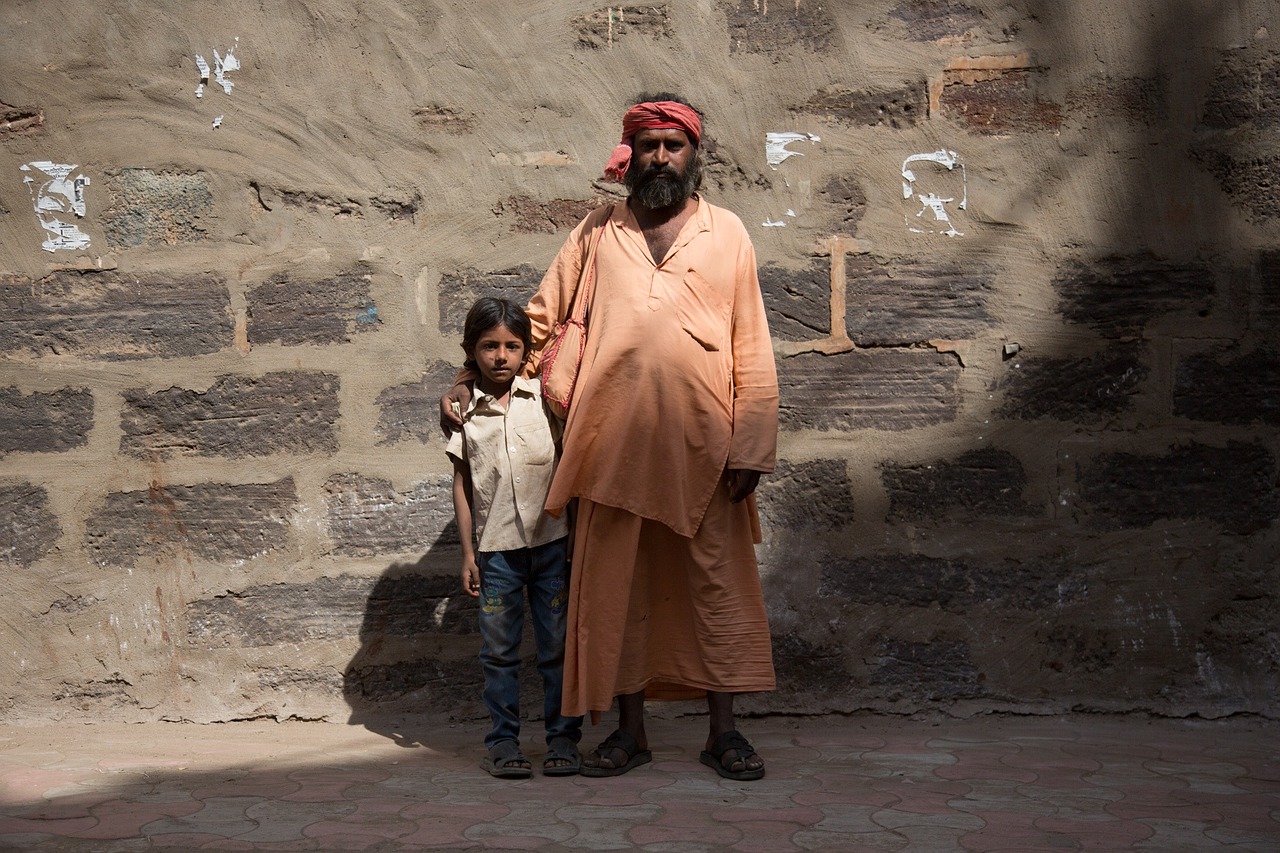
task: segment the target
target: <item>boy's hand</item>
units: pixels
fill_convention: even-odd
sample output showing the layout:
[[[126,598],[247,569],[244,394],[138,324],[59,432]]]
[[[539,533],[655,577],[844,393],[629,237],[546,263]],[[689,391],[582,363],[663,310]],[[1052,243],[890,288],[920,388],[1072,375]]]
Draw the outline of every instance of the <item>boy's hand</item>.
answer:
[[[464,557],[461,572],[461,582],[462,590],[468,595],[472,597],[478,597],[480,592],[480,572],[474,558],[470,558]]]
[[[470,391],[465,384],[459,383],[451,388],[449,392],[440,398],[440,425],[443,433],[447,436],[459,429],[463,425],[462,413],[467,407],[470,401]]]

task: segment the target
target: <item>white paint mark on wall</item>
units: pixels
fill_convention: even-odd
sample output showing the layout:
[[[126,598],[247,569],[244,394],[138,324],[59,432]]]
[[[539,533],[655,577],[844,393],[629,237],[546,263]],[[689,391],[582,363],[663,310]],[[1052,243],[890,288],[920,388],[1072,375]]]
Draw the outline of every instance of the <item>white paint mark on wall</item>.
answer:
[[[783,221],[775,221],[768,219],[762,223],[763,227],[785,227],[786,223]]]
[[[941,149],[935,152],[910,155],[901,165],[903,200],[915,198],[921,206],[913,215],[919,222],[913,226],[911,214],[905,216],[909,230],[916,233],[940,233],[952,237],[965,236],[955,226],[949,206],[953,205],[958,210],[967,210],[967,177],[963,161],[955,151]],[[911,164],[923,164],[923,168],[918,176]]]
[[[817,135],[797,132],[767,132],[765,145],[767,161],[771,168],[775,169],[784,161],[794,156],[804,156],[801,152],[789,150],[787,146],[792,143],[806,140],[815,144],[821,140]]]
[[[41,245],[48,252],[60,250],[79,250],[89,247],[90,239],[74,222],[64,222],[58,215],[70,213],[82,218],[86,215],[85,189],[91,182],[83,173],[71,178],[71,173],[79,167],[74,164],[57,164],[50,161],[35,161],[18,167],[27,174],[22,178],[32,198],[33,207],[42,227],[49,235]],[[37,184],[37,178],[30,174],[34,169],[49,179]]]

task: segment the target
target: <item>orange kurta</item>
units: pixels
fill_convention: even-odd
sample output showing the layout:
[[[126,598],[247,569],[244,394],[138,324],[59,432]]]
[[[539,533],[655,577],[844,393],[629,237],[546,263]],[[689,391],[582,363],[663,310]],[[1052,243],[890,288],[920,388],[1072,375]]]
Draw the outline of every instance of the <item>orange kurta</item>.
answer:
[[[736,691],[772,689],[774,676],[752,542],[754,504],[729,505],[724,477],[726,467],[771,472],[776,455],[777,381],[752,244],[738,217],[701,199],[662,263],[656,265],[634,218],[625,204],[592,212],[570,235],[528,307],[534,334],[533,372],[552,327],[569,313],[592,228],[604,222],[595,258],[596,272],[589,312],[587,345],[564,437],[564,450],[546,505],[553,513],[580,497],[585,508],[577,535],[566,664],[565,713],[608,707],[607,697],[645,687],[668,698],[683,694],[679,687]],[[659,573],[675,567],[690,581],[689,591],[669,589]],[[667,619],[674,595],[689,599],[688,618]],[[693,578],[718,567],[722,576],[712,586]],[[661,634],[636,623],[663,614]],[[670,661],[700,659],[696,674]],[[643,520],[669,528],[661,536]],[[619,602],[629,618],[619,621]]]

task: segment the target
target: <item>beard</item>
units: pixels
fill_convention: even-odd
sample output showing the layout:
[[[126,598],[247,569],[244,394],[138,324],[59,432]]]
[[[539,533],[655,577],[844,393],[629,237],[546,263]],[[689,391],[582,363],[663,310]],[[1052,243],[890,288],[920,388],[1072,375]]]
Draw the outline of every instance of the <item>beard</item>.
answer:
[[[696,151],[690,158],[683,172],[679,172],[669,166],[653,166],[643,171],[628,170],[624,177],[624,183],[630,192],[630,198],[645,208],[654,209],[668,208],[681,203],[691,197],[698,187],[701,177],[701,161]]]

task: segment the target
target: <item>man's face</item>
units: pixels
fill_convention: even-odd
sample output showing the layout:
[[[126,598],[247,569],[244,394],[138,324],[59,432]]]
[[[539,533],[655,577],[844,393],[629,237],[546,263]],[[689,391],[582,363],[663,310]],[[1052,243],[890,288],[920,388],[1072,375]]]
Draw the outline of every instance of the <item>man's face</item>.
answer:
[[[645,129],[637,132],[633,141],[631,162],[624,179],[633,199],[644,207],[655,209],[670,207],[689,198],[696,189],[700,175],[700,164],[697,151],[684,131],[677,129]]]

